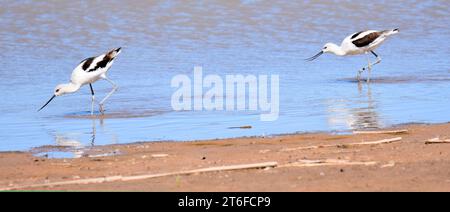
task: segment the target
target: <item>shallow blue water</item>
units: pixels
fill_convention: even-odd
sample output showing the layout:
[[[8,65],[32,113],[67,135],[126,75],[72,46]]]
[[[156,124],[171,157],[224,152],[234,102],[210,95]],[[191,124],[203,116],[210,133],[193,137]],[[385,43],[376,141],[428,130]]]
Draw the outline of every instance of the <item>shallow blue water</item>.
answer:
[[[450,40],[450,1],[379,1],[375,4],[370,1],[284,1],[280,2],[251,0],[233,1],[157,1],[150,3],[143,1],[115,1],[105,4],[100,1],[73,2],[65,1],[2,1],[0,12],[0,92],[2,99],[0,105],[0,151],[23,150],[45,145],[75,145],[84,146],[146,141],[171,140],[190,140],[244,136],[256,136],[309,131],[346,131],[354,129],[370,129],[411,122],[439,123],[450,121],[450,68],[450,50],[446,41]],[[178,74],[192,75],[194,66],[202,66],[204,75],[217,74],[224,77],[228,74],[278,74],[280,78],[280,118],[273,122],[260,122],[259,112],[251,111],[232,112],[194,111],[177,112],[172,110],[170,102],[171,95],[176,89],[170,86],[171,78]],[[106,105],[107,113],[116,114],[103,120],[86,119],[90,105],[90,88],[84,87],[78,93],[58,98],[41,112],[35,112],[50,97],[55,86],[68,81],[72,70],[82,60],[121,45],[123,51],[108,74],[121,88]],[[319,51],[325,42],[339,43],[348,34],[365,29],[386,29],[399,27],[402,32],[390,39],[376,51],[384,60],[373,69],[374,83],[359,85],[352,80],[359,68],[366,64],[366,56],[344,57],[326,55],[311,63],[302,60]],[[94,85],[98,98],[102,98],[110,89],[107,82],[99,82]],[[252,129],[228,129],[249,124]]]

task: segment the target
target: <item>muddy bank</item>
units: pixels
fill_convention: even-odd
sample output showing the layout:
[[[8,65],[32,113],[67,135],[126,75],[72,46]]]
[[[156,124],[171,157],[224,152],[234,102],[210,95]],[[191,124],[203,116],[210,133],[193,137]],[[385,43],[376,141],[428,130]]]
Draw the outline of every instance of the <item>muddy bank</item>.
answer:
[[[10,152],[0,153],[0,188],[5,189],[32,190],[86,190],[119,191],[450,191],[450,143],[425,144],[427,140],[438,137],[442,139],[450,138],[450,123],[435,125],[408,125],[386,130],[406,129],[408,132],[397,132],[369,134],[333,135],[321,133],[289,135],[264,138],[245,138],[174,143],[168,142],[145,142],[133,144],[95,147],[92,151],[103,152],[121,152],[117,155],[92,157],[88,155],[75,159],[49,159],[35,156],[30,152]],[[277,166],[202,173],[185,173],[191,170],[236,165],[255,164],[275,161]],[[125,177],[156,175],[157,177],[135,179],[124,181]],[[95,182],[88,179],[108,179],[113,182]],[[90,184],[78,184],[84,180]],[[162,176],[157,174],[174,173]],[[66,185],[63,182],[75,182]]]

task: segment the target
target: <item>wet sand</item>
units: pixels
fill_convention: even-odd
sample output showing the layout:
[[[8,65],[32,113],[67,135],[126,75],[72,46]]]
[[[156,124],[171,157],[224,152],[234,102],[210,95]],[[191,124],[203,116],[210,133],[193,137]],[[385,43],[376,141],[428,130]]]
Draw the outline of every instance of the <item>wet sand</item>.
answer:
[[[125,191],[450,191],[450,144],[426,144],[425,141],[437,137],[450,139],[450,123],[434,125],[423,125],[419,124],[399,126],[392,129],[408,129],[407,133],[387,134],[366,134],[336,135],[321,133],[286,135],[263,138],[259,137],[189,142],[146,142],[123,145],[100,146],[89,150],[98,154],[110,152],[120,152],[119,156],[93,157],[88,153],[77,159],[51,159],[33,156],[32,152],[8,152],[0,153],[0,189],[37,190]],[[212,167],[258,163],[277,162],[278,166],[274,168],[252,169],[176,175],[139,180],[105,182],[99,183],[32,187],[32,185],[115,176],[134,176],[191,170]],[[305,160],[323,160],[343,162],[348,164],[321,164],[322,166],[304,166]],[[350,145],[354,143],[367,142],[402,137],[397,142],[368,145]],[[294,149],[309,146],[317,146],[307,149]]]

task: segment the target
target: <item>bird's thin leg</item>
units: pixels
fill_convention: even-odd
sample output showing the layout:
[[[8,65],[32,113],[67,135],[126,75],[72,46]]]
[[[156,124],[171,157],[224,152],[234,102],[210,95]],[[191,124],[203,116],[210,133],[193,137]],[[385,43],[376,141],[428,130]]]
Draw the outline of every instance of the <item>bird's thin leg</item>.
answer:
[[[375,65],[380,63],[381,61],[381,57],[377,55],[374,51],[369,51],[376,57],[376,61],[374,63],[370,63],[370,59],[369,62],[368,66],[367,66],[361,69],[364,71],[365,69],[369,69],[369,76],[367,82],[369,82],[370,78],[370,76],[371,68]]]
[[[362,72],[364,72],[366,69],[366,67],[361,68],[359,71],[358,69],[357,80],[359,84],[361,82],[361,78]],[[367,51],[366,54],[367,56]]]
[[[92,99],[91,108],[91,116],[93,116],[94,112],[94,106],[95,98],[95,94],[93,89],[92,84],[89,84],[91,92]]]
[[[366,53],[367,61],[368,59],[368,64],[367,69],[368,67],[368,72],[367,83],[370,83],[371,72],[372,66],[370,60],[370,59],[367,55]]]
[[[376,57],[376,61],[374,63],[370,63],[371,68],[372,67],[377,64],[379,64],[381,61],[381,57],[377,55],[374,51],[371,51],[372,54]],[[369,66],[365,67],[365,68],[369,68],[367,67]]]
[[[366,69],[365,68],[363,68],[359,70],[358,69],[357,80],[359,83],[361,80],[361,76],[362,72]]]
[[[373,51],[370,52],[376,57],[376,61],[371,65],[373,66],[380,63],[381,61],[381,57],[380,57]]]
[[[113,88],[108,95],[99,103],[100,109],[100,111],[103,115],[104,111],[103,105],[106,100],[115,92],[117,91],[118,87],[115,83],[106,77],[104,79],[108,81],[113,87]]]

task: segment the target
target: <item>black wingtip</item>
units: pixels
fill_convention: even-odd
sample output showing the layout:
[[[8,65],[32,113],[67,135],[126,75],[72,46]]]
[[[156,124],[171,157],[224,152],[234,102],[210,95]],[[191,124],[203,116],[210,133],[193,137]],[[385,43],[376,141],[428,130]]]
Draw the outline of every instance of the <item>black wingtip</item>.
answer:
[[[399,28],[397,28],[392,31],[396,32],[399,32]]]
[[[120,51],[122,47],[120,47],[115,50],[116,52],[120,52]]]

